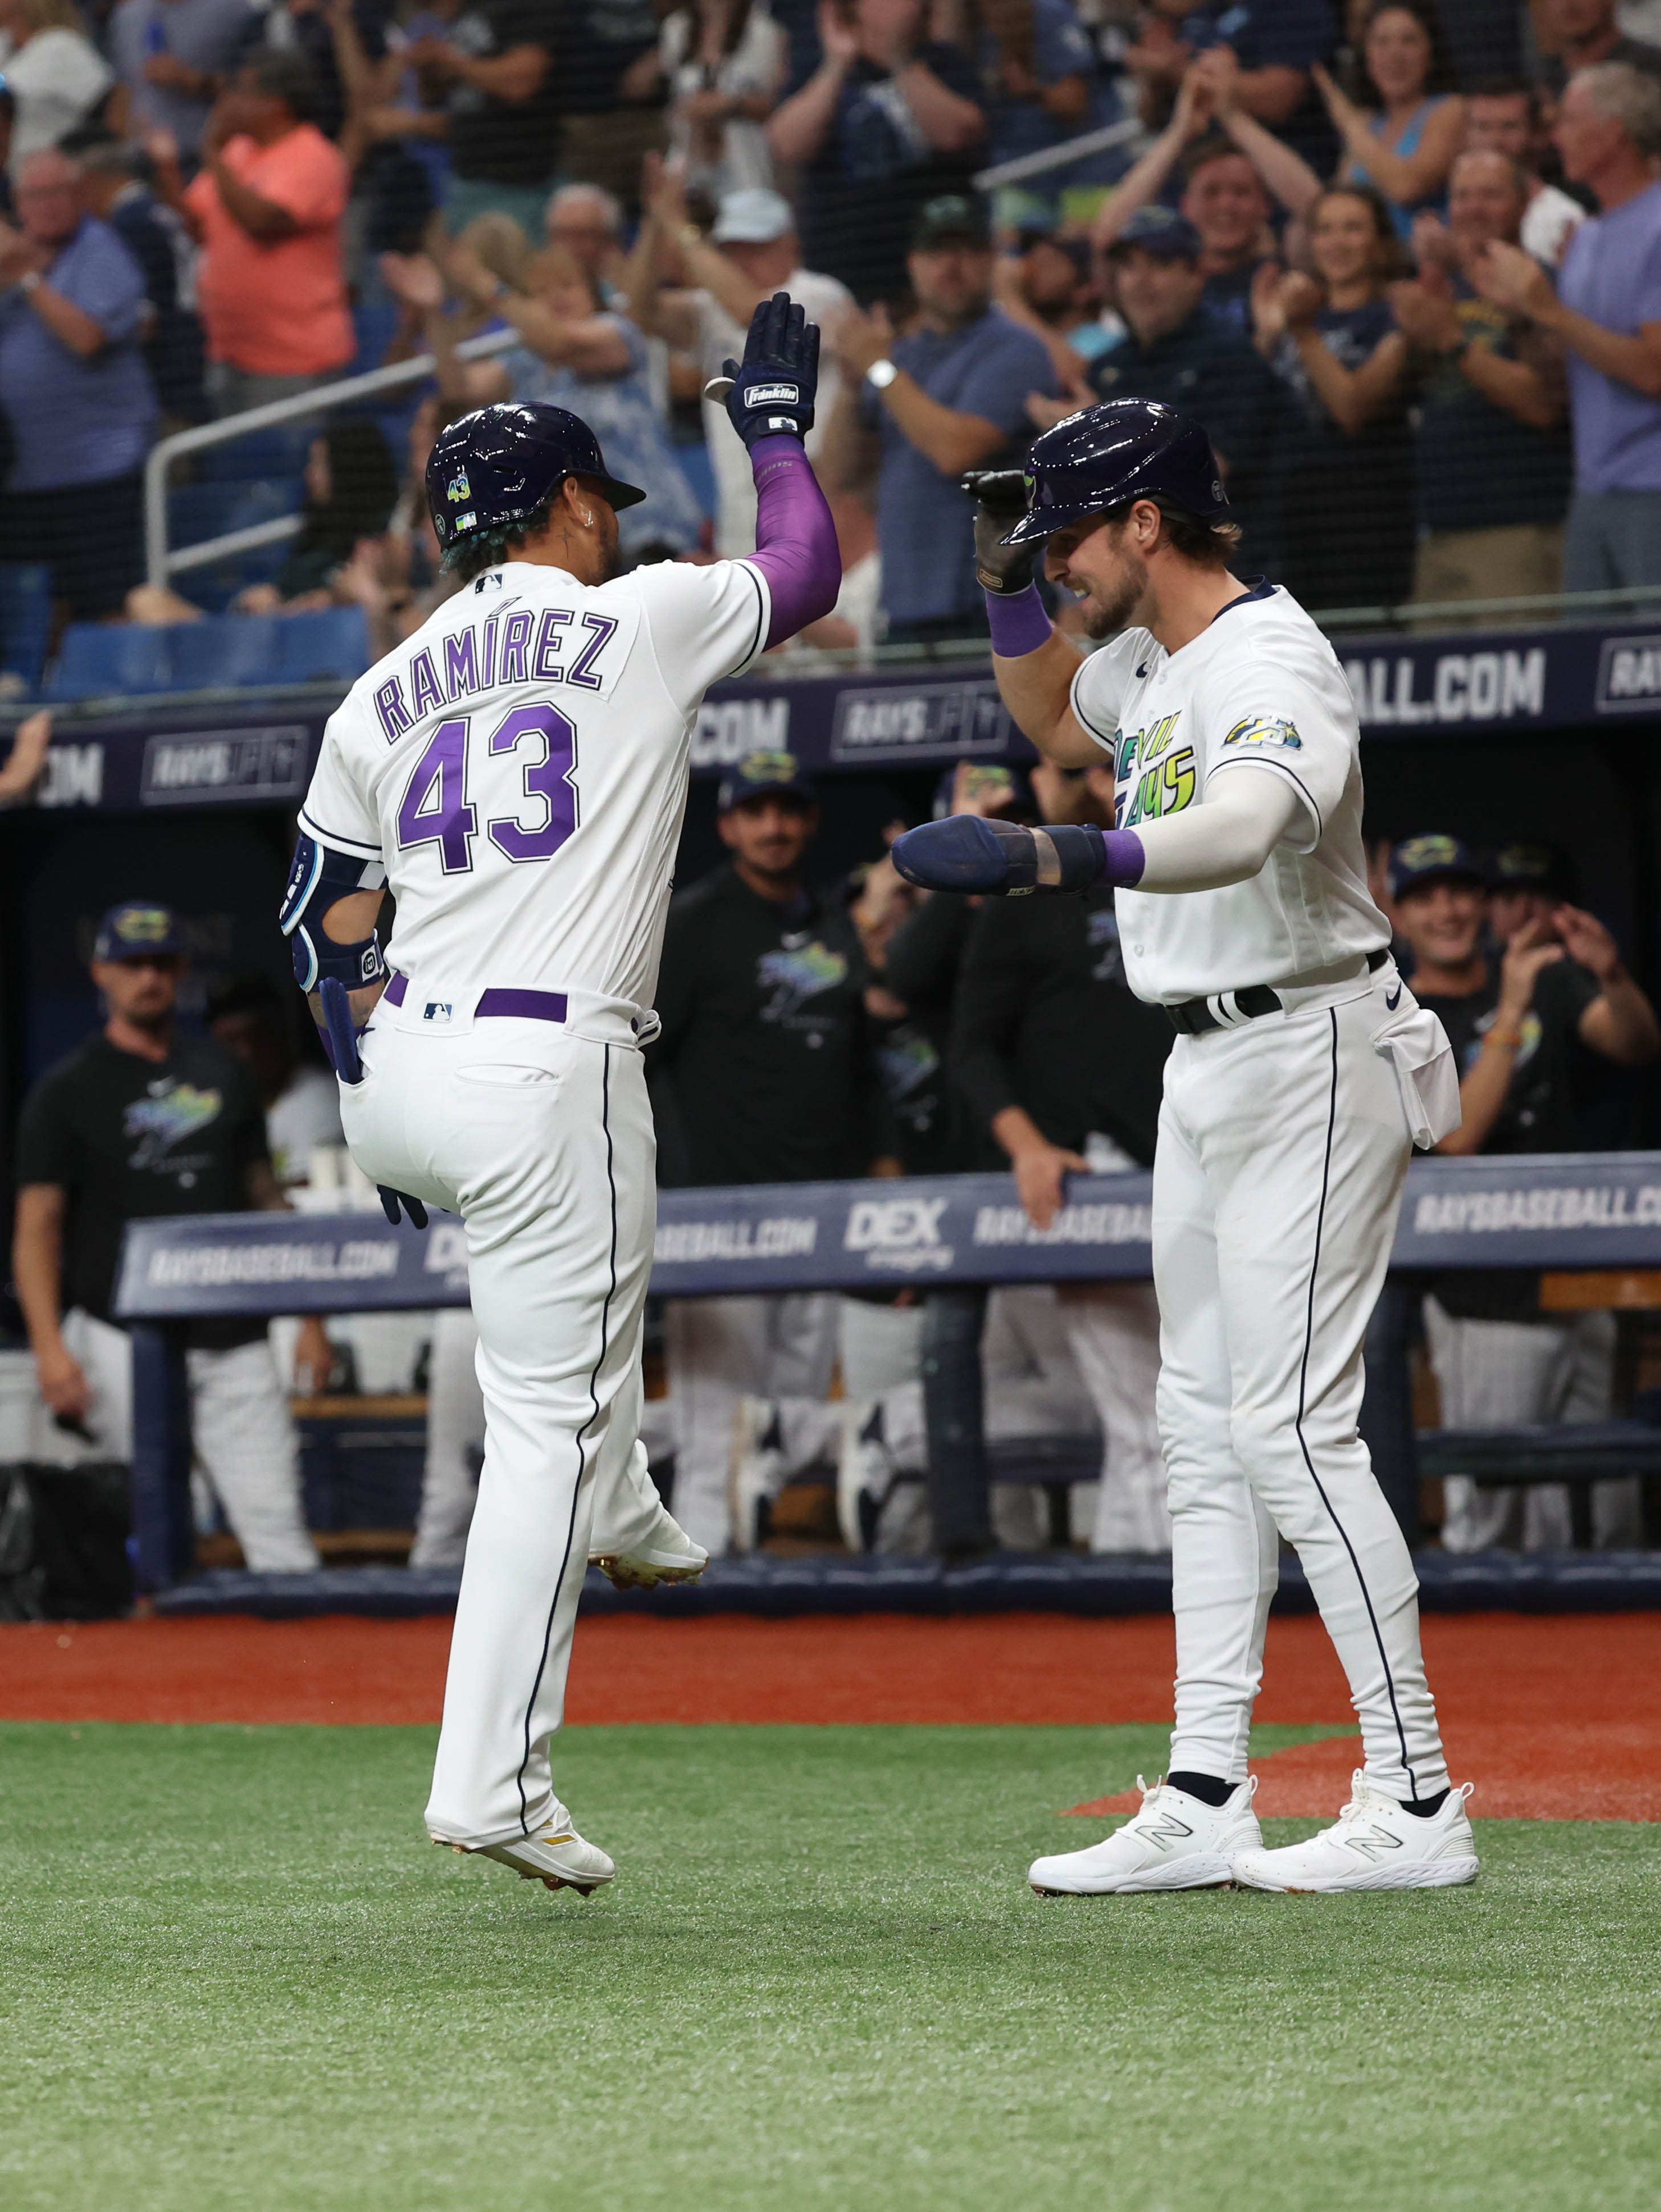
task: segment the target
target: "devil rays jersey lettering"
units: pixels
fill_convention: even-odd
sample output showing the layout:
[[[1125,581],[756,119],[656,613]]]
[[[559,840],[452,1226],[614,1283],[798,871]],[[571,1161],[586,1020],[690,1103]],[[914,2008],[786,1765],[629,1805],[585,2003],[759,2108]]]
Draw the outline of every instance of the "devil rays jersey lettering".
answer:
[[[1356,711],[1342,670],[1324,636],[1285,591],[1262,583],[1226,607],[1202,634],[1171,656],[1145,630],[1127,631],[1082,662],[1071,691],[1079,723],[1114,762],[1116,826],[1129,830],[1208,802],[1232,770],[1281,774],[1295,786],[1301,801],[1299,819],[1256,877],[1244,883],[1177,896],[1121,890],[1116,901],[1126,977],[1139,997],[1164,1004],[1322,973],[1388,943],[1388,927],[1368,892],[1360,828],[1362,793]]]

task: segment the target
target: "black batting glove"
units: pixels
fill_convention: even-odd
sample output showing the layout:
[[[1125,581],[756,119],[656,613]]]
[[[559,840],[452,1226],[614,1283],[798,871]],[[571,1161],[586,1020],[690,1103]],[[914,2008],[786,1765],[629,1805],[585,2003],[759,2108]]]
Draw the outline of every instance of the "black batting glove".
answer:
[[[723,363],[723,375],[705,386],[705,397],[724,403],[735,430],[749,449],[762,437],[787,434],[803,440],[813,425],[820,337],[818,326],[806,321],[803,308],[782,291],[757,307],[748,331],[742,365],[729,359]]]
[[[1017,547],[1004,546],[998,541],[1027,510],[1027,485],[1020,470],[971,471],[960,478],[960,488],[975,501],[974,534],[977,578],[985,590],[995,595],[1014,596],[1032,585],[1043,541]]]

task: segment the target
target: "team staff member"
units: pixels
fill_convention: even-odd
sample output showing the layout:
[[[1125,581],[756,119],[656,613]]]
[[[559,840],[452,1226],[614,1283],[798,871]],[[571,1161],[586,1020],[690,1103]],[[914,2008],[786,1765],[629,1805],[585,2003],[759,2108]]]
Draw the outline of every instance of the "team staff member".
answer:
[[[1069,1170],[1144,1168],[1153,1162],[1163,1071],[1172,1038],[1169,1021],[1136,999],[1127,985],[1113,891],[1098,884],[1074,900],[986,901],[972,924],[965,951],[953,1030],[953,1073],[970,1111],[1009,1160],[1023,1203],[1037,1228],[1048,1229],[1063,1201],[1063,1178]],[[1159,1370],[1157,1299],[1147,1284],[1081,1285],[1060,1306],[1068,1342],[1103,1427],[1104,1454],[1091,1547],[1097,1552],[1162,1553],[1171,1548],[1165,1472],[1153,1411]],[[1113,810],[1112,774],[1102,766],[1085,771],[1086,790],[1047,762],[1032,772],[1046,821],[1078,821],[1090,800]]]
[[[1483,922],[1494,919],[1487,884],[1471,853],[1453,836],[1426,835],[1396,848],[1390,884],[1400,928],[1415,953],[1414,994],[1445,1024],[1461,1071],[1462,1126],[1438,1148],[1453,1154],[1562,1152],[1581,1148],[1574,1099],[1574,1058],[1581,1047],[1620,1066],[1647,1066],[1661,1050],[1661,1036],[1650,1002],[1624,969],[1615,941],[1597,918],[1560,900],[1531,899],[1542,908],[1514,927],[1498,959],[1482,951]],[[1518,1269],[1439,1273],[1425,1303],[1426,1334],[1447,1427],[1462,1428],[1607,1419],[1611,1409],[1615,1331],[1609,1313],[1542,1314],[1537,1275]],[[1571,1539],[1567,1491],[1560,1485],[1480,1488],[1466,1477],[1447,1478],[1443,1543],[1460,1553],[1519,1541],[1524,1548],[1567,1545]],[[1593,1524],[1610,1541],[1631,1485],[1596,1486]]]
[[[107,1007],[104,1029],[44,1077],[26,1102],[20,1132],[13,1268],[44,1401],[60,1420],[79,1425],[111,1458],[131,1460],[131,1382],[130,1342],[110,1311],[124,1230],[134,1218],[284,1207],[269,1156],[260,1102],[243,1066],[215,1042],[179,1034],[173,1021],[185,948],[173,915],[163,906],[130,902],[110,909],[99,925],[91,972]],[[261,1320],[201,1317],[189,1324],[186,1367],[195,1449],[252,1571],[307,1571],[319,1563],[301,1515],[296,1437]],[[297,1358],[318,1358],[317,1345],[304,1338]]]
[[[722,777],[717,828],[733,858],[671,904],[656,1003],[663,1031],[650,1056],[664,1133],[664,1181],[704,1186],[825,1180],[870,1173],[878,1146],[871,1028],[862,1000],[868,976],[857,933],[843,906],[809,888],[803,866],[819,820],[812,787],[788,752],[757,751]],[[668,1355],[677,1431],[675,1512],[690,1536],[712,1552],[756,1542],[755,1496],[734,1516],[728,1478],[748,1462],[758,1479],[765,1465],[733,1437],[741,1400],[825,1399],[836,1353],[837,1299],[828,1293],[677,1300],[669,1306]]]
[[[934,885],[993,892],[1115,884],[1127,978],[1138,996],[1165,1006],[1178,1038],[1167,1064],[1154,1169],[1152,1246],[1161,1318],[1160,1428],[1170,1477],[1178,1680],[1171,1771],[1130,1822],[1098,1846],[1036,1862],[1030,1878],[1040,1892],[1103,1893],[1243,1882],[1275,1890],[1439,1887],[1471,1880],[1477,1867],[1463,1790],[1451,1790],[1421,1651],[1413,1562],[1358,1436],[1364,1334],[1384,1276],[1411,1142],[1434,1143],[1457,1125],[1457,1089],[1445,1034],[1408,993],[1388,954],[1389,925],[1367,891],[1356,710],[1333,649],[1284,591],[1230,574],[1234,538],[1215,458],[1200,425],[1167,408],[1134,400],[1089,410],[1037,442],[1024,477],[982,477],[977,538],[1001,694],[1029,738],[1063,766],[1115,762],[1116,827],[1031,830],[977,820],[925,825],[896,844],[900,869]],[[1307,1844],[1265,1851],[1252,1811],[1246,1748],[1281,1534],[1294,1545],[1350,1684],[1366,1755],[1344,1818]],[[1051,627],[1030,577],[1043,540],[1050,579],[1078,594],[1088,634],[1115,641],[1084,661]]]

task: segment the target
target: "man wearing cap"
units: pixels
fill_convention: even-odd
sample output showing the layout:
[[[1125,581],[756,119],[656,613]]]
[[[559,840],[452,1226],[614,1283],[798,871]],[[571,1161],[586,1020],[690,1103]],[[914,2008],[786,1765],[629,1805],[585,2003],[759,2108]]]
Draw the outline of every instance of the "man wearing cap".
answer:
[[[173,1018],[186,947],[174,915],[164,905],[131,901],[109,909],[98,928],[90,971],[107,1010],[103,1029],[41,1079],[23,1107],[19,1141],[13,1268],[43,1398],[58,1421],[116,1460],[131,1458],[131,1348],[111,1310],[124,1230],[134,1218],[284,1207],[269,1155],[259,1097],[246,1069],[216,1042],[178,1032]],[[253,1571],[307,1571],[319,1563],[301,1515],[296,1437],[261,1320],[204,1316],[190,1323],[186,1364],[195,1451]]]
[[[776,191],[756,186],[725,193],[708,239],[687,218],[683,178],[660,164],[648,162],[644,217],[627,268],[627,310],[640,328],[678,350],[697,355],[704,382],[721,376],[725,361],[741,353],[745,332],[756,307],[776,290],[787,290],[820,328],[825,341],[818,386],[818,423],[805,442],[809,459],[817,460],[842,381],[830,347],[853,298],[838,279],[801,267],[794,216],[788,202]],[[757,500],[747,455],[724,430],[725,407],[706,395],[703,403],[706,440],[716,486],[715,551],[721,557],[743,557],[754,550]],[[681,289],[664,288],[671,271],[679,276]]]
[[[932,38],[925,0],[833,0],[819,10],[820,52],[817,67],[775,111],[765,129],[775,161],[800,171],[800,204],[809,258],[842,279],[861,304],[884,301],[897,312],[905,298],[907,244],[921,206],[934,194],[967,191],[983,158],[988,121],[983,75],[969,51],[946,38]]]
[[[808,887],[802,866],[819,819],[812,787],[788,751],[758,751],[744,757],[721,778],[717,827],[731,860],[676,898],[670,909],[656,1000],[663,1031],[649,1054],[660,1131],[660,1180],[705,1186],[829,1180],[871,1173],[880,1148],[875,1070],[863,993],[868,977],[856,930],[843,907]],[[755,1526],[733,1527],[727,1487],[740,1398],[825,1398],[836,1348],[837,1299],[824,1294],[678,1300],[669,1307],[669,1360],[678,1433],[674,1514],[691,1537],[711,1551],[753,1546]]]
[[[1396,847],[1390,877],[1398,927],[1414,951],[1414,994],[1441,1019],[1458,1059],[1462,1126],[1437,1147],[1448,1154],[1566,1152],[1582,1148],[1574,1069],[1578,1045],[1620,1066],[1648,1065],[1661,1050],[1661,1035],[1649,1002],[1623,967],[1614,937],[1595,916],[1566,902],[1544,901],[1513,927],[1497,961],[1483,949],[1489,890],[1475,855],[1455,836],[1429,834]],[[1445,1426],[1464,1428],[1608,1419],[1611,1406],[1615,1330],[1609,1313],[1542,1314],[1536,1273],[1500,1268],[1439,1273],[1425,1303],[1426,1334]],[[1452,1475],[1445,1483],[1444,1545],[1461,1553],[1505,1544],[1555,1548],[1571,1540],[1567,1492],[1560,1485],[1494,1489]],[[1610,1482],[1593,1489],[1593,1532],[1604,1543],[1632,1536],[1633,1485]]]
[[[828,430],[824,465],[830,483],[843,489],[874,477],[890,642],[922,642],[964,635],[979,611],[971,538],[958,482],[965,471],[1017,459],[1031,439],[1025,408],[1031,393],[1056,394],[1061,386],[1045,343],[992,303],[993,258],[988,210],[978,198],[951,194],[928,203],[917,222],[907,267],[920,312],[916,324],[897,338],[884,307],[846,317],[835,343],[848,380]]]
[[[1274,504],[1272,478],[1280,402],[1275,378],[1254,347],[1207,307],[1202,235],[1188,216],[1153,203],[1130,215],[1109,250],[1120,313],[1127,327],[1091,364],[1087,380],[1102,399],[1135,398],[1162,402],[1199,421],[1208,432],[1226,476],[1231,514],[1244,530],[1246,556],[1256,564],[1273,562]],[[1045,428],[1070,411],[1071,403],[1034,400],[1029,412]]]

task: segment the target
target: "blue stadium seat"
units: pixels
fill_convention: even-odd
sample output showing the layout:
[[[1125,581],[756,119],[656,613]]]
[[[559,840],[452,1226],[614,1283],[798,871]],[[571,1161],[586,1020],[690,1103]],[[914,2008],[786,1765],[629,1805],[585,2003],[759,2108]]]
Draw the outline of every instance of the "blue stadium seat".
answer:
[[[169,629],[131,625],[76,623],[64,632],[58,660],[44,689],[48,700],[59,701],[161,692],[170,689]]]
[[[351,605],[275,618],[276,641],[274,672],[265,681],[297,684],[329,680],[353,681],[368,668],[373,657],[366,618],[361,607]]]
[[[51,572],[45,565],[0,564],[0,671],[20,677],[32,692],[38,687],[49,636],[52,616]]]
[[[275,633],[283,626],[276,616],[220,615],[195,623],[173,625],[164,634],[171,640],[169,689],[182,690],[236,688],[267,684],[276,680],[271,672],[278,656]]]

